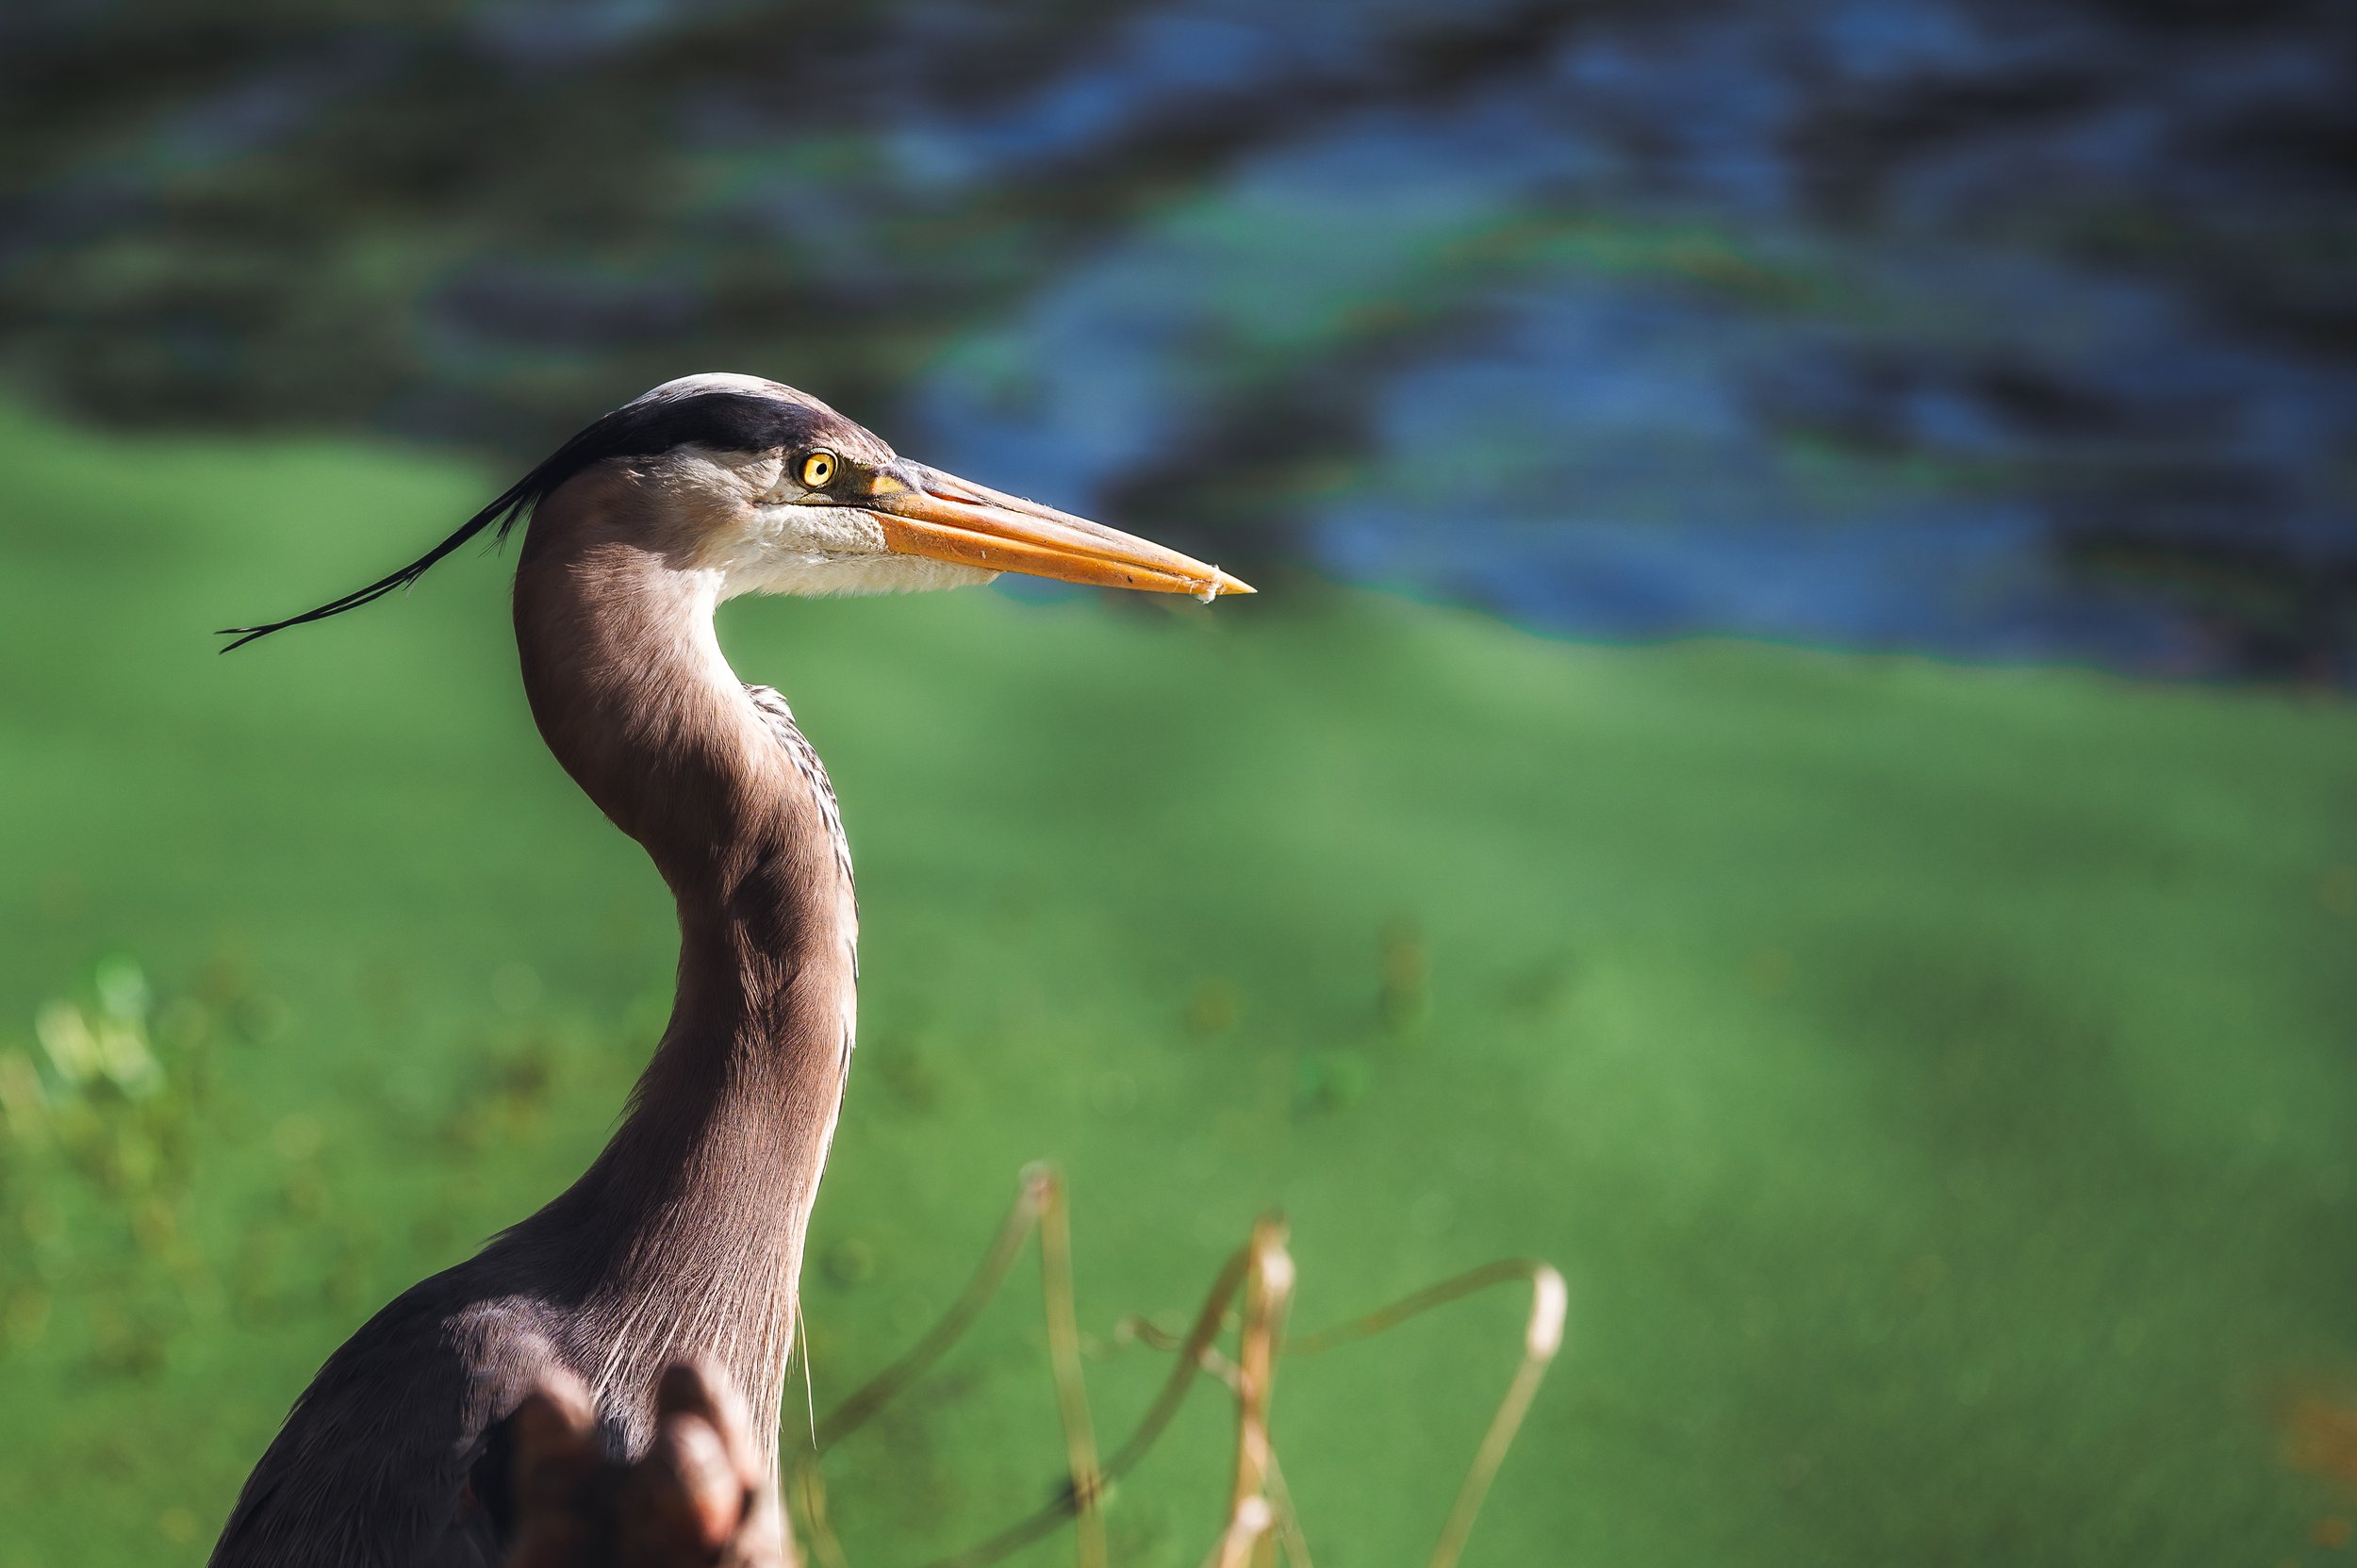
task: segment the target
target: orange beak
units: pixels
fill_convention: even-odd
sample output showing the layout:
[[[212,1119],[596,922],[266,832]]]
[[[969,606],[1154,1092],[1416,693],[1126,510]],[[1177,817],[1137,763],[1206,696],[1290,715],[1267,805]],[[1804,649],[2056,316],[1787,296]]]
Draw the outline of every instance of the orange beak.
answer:
[[[1220,595],[1254,593],[1253,587],[1211,566],[1146,540],[1058,510],[981,487],[905,460],[876,475],[869,497],[858,503],[879,521],[890,551],[998,571],[1010,571],[1069,582],[1153,592],[1187,593],[1207,602]]]

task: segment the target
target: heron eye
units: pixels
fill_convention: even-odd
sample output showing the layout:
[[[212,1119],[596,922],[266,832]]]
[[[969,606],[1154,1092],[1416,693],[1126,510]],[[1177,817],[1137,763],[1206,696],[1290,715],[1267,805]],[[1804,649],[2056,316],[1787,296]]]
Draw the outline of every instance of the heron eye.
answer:
[[[805,488],[816,489],[826,487],[834,478],[837,471],[837,459],[832,454],[821,451],[812,453],[803,459],[800,470],[800,480]]]

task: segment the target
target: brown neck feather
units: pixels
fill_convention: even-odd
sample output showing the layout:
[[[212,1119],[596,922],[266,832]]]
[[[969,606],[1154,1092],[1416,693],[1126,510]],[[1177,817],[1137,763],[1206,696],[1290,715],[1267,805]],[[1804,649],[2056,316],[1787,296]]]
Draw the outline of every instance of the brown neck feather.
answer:
[[[536,518],[519,560],[514,606],[525,688],[542,735],[562,765],[608,817],[647,850],[674,894],[683,936],[676,1007],[618,1132],[582,1180],[521,1230],[564,1279],[596,1342],[580,1347],[600,1393],[631,1407],[666,1362],[684,1353],[715,1354],[735,1374],[765,1439],[775,1432],[805,1231],[843,1092],[853,1031],[855,915],[836,824],[815,765],[766,720],[721,657],[710,625],[718,580],[654,533],[626,475],[586,476],[558,492]]]

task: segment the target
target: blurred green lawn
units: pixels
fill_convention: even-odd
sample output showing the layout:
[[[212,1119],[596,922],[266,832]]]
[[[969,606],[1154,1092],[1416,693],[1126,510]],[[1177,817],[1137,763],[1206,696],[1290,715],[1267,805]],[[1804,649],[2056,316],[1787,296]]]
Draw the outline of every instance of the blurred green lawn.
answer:
[[[1261,1208],[1292,1215],[1304,1329],[1502,1253],[1545,1255],[1572,1279],[1571,1339],[1475,1537],[1472,1563],[2283,1562],[2346,1501],[2282,1461],[2282,1403],[2357,1374],[2357,734],[2348,701],[1723,645],[1606,650],[1538,640],[1469,615],[1358,595],[1113,612],[971,592],[909,600],[733,605],[722,632],[742,674],[783,688],[835,773],[863,879],[864,1036],[806,1280],[819,1408],[907,1343],[963,1281],[1029,1158],[1055,1158],[1072,1178],[1083,1326],[1187,1308]],[[9,1132],[0,1150],[0,1568],[199,1560],[245,1467],[321,1356],[386,1297],[553,1193],[599,1145],[662,1016],[673,948],[661,884],[541,751],[515,683],[500,562],[462,556],[404,600],[216,659],[210,628],[294,610],[378,574],[471,510],[496,477],[398,450],[88,437],[0,417],[0,1049],[40,1058],[32,1019],[54,998],[90,1009],[92,963],[127,953],[153,982],[167,1092]],[[1419,1562],[1518,1347],[1521,1303],[1501,1294],[1283,1374],[1277,1441],[1323,1566]],[[1048,1495],[1060,1449],[1028,1277],[937,1382],[829,1463],[837,1514],[858,1568],[964,1543]],[[1191,1564],[1214,1529],[1228,1428],[1210,1390],[1113,1508],[1122,1562]],[[1090,1365],[1102,1431],[1125,1430],[1162,1368],[1150,1351],[1107,1347]]]

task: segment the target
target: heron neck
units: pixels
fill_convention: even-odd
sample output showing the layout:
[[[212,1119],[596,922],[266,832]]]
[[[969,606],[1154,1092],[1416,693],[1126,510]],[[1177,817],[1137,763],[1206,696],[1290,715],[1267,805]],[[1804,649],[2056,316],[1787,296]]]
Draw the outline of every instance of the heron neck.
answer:
[[[692,1352],[717,1356],[736,1377],[765,1438],[775,1432],[805,1232],[842,1098],[854,1025],[856,916],[847,859],[822,770],[789,722],[762,713],[724,661],[711,629],[717,581],[589,528],[546,537],[536,523],[518,570],[516,619],[525,687],[542,734],[561,764],[608,817],[647,850],[675,896],[682,938],[676,1007],[615,1136],[581,1181],[526,1226],[550,1244],[591,1320],[613,1325],[587,1373],[602,1394],[633,1404],[668,1361]]]

